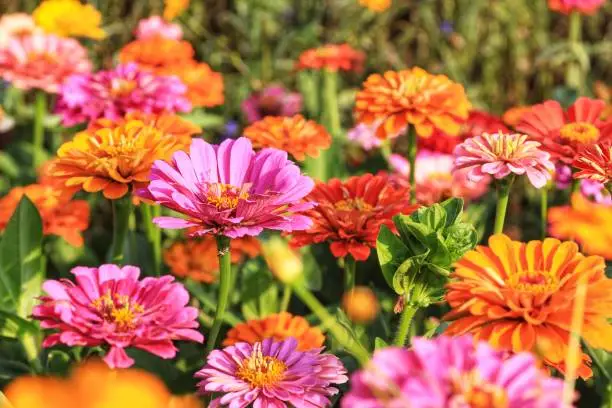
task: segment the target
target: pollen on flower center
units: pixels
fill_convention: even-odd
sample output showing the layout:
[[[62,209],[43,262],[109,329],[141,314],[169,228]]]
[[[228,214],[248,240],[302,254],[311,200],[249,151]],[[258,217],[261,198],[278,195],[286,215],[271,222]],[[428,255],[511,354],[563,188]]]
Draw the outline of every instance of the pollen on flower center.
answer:
[[[117,331],[126,331],[134,329],[138,316],[144,312],[144,308],[136,302],[130,302],[130,298],[126,295],[121,295],[117,294],[111,295],[109,291],[106,294],[93,301],[92,306],[98,311],[100,315],[106,322],[115,324],[117,328]]]
[[[453,396],[449,402],[449,406],[467,406],[473,408],[488,408],[492,407],[501,408],[507,408],[509,405],[509,399],[505,390],[497,385],[484,382],[478,372],[474,370],[466,373],[451,373],[451,383]]]
[[[208,184],[208,189],[206,192],[206,199],[208,203],[216,207],[220,210],[232,210],[236,208],[241,200],[247,200],[249,197],[248,189],[249,185],[239,187],[227,184],[217,183]]]
[[[283,379],[287,367],[284,362],[276,358],[269,356],[263,356],[261,347],[261,343],[255,343],[252,355],[241,363],[236,373],[237,377],[250,384],[251,388],[263,387],[273,385],[277,383]]]
[[[593,125],[589,123],[585,122],[578,122],[574,123],[571,123],[564,126],[560,129],[560,137],[570,142],[585,144],[595,143],[599,139],[600,135],[600,131]]]
[[[366,202],[363,198],[359,197],[354,198],[348,198],[344,200],[339,201],[334,204],[335,208],[342,211],[350,211],[354,210],[363,211],[370,211],[374,209],[374,207]]]
[[[557,289],[559,282],[557,277],[546,271],[524,271],[511,276],[508,280],[508,284],[514,289],[518,291],[538,294],[551,292]]]

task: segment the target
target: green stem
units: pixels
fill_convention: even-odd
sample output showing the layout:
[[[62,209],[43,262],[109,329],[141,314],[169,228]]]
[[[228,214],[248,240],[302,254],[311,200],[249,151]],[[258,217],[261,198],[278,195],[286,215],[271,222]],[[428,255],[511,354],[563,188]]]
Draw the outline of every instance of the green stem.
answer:
[[[580,47],[582,26],[582,18],[581,13],[574,11],[569,15],[569,22],[568,41],[573,54],[576,48]],[[580,65],[577,61],[573,60],[568,63],[565,76],[566,86],[573,89],[580,90],[582,89],[583,81],[583,73]]]
[[[283,295],[280,306],[280,312],[285,312],[288,310],[292,294],[292,290],[291,286],[287,285],[284,288]]]
[[[38,340],[36,335],[29,331],[27,331],[22,335],[20,336],[20,340],[27,359],[28,363],[33,369],[35,373],[43,373],[43,367],[41,362],[39,358],[39,354],[40,344]]]
[[[44,159],[44,123],[47,113],[46,94],[39,90],[35,95],[33,141],[33,165],[35,169],[41,165]]]
[[[361,365],[365,365],[369,359],[369,353],[362,345],[358,343],[346,329],[338,323],[337,319],[328,312],[327,310],[309,290],[303,285],[296,283],[293,286],[293,291],[302,301],[320,320],[323,328],[331,333],[338,343],[342,345],[346,351],[353,355],[360,363]]]
[[[328,130],[334,138],[339,138],[341,134],[341,127],[338,100],[338,76],[337,72],[325,69],[323,71],[323,103],[325,123]]]
[[[328,177],[327,176],[327,163],[328,151],[322,150],[317,158],[311,157],[307,157],[304,163],[305,170],[308,176],[316,180],[326,181]]]
[[[344,272],[345,270],[344,279],[344,286],[345,292],[349,292],[354,289],[356,280],[356,261],[350,254],[345,257],[344,262]]]
[[[402,312],[398,329],[398,331],[394,340],[394,345],[401,347],[405,346],[409,333],[412,320],[415,314],[418,309],[417,307],[406,304]]]
[[[208,339],[206,350],[208,354],[215,348],[218,335],[222,324],[229,298],[231,289],[232,277],[230,239],[221,235],[217,235],[217,243],[220,272],[220,285],[218,301],[212,328],[211,328]]]
[[[113,230],[112,241],[108,256],[109,263],[121,264],[124,258],[124,248],[129,229],[130,219],[133,207],[131,194],[128,194],[122,198],[118,199],[112,201],[113,219]]]
[[[409,172],[410,192],[410,204],[416,204],[416,188],[417,188],[415,179],[416,173],[416,166],[417,144],[417,139],[416,130],[412,127],[408,127],[407,131],[408,133],[408,150],[407,157],[409,164],[410,168]]]
[[[544,239],[547,235],[547,228],[548,206],[548,186],[544,186],[541,190],[540,212],[541,222],[541,238]]]
[[[573,177],[570,190],[570,197],[575,193],[579,192],[580,188],[580,180]]]
[[[153,254],[154,272],[156,276],[160,276],[162,259],[161,254],[161,229],[153,223],[153,219],[158,216],[160,207],[142,203],[140,207],[147,239],[151,246]]]
[[[595,365],[596,366],[597,366],[599,370],[601,375],[603,375],[609,384],[612,380],[612,379],[606,368],[604,363],[601,361],[599,357],[590,345],[584,341],[583,340],[583,345],[584,345],[587,352],[590,356]]]
[[[507,178],[498,182],[497,190],[498,196],[497,201],[495,222],[494,231],[495,234],[502,233],[503,231],[509,198],[510,191],[513,180],[512,178]]]

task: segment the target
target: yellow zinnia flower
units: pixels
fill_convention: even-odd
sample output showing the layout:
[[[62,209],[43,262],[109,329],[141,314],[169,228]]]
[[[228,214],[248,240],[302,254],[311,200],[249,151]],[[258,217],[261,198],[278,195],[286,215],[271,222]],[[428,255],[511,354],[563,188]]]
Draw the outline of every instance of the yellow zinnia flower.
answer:
[[[391,5],[391,0],[359,0],[360,5],[364,6],[375,12],[382,12],[388,9]]]
[[[100,27],[102,19],[100,12],[91,5],[82,4],[77,0],[46,0],[39,5],[33,12],[33,16],[36,23],[39,26],[46,32],[64,37],[85,37],[95,39],[101,39],[105,37],[105,33]]]

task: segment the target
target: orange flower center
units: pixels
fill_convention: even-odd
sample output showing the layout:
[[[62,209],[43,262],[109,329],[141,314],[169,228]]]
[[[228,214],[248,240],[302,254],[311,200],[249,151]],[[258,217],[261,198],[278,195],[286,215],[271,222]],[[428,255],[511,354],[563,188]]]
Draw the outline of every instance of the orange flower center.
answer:
[[[45,52],[30,52],[27,56],[27,61],[34,64],[39,64],[43,66],[55,65],[58,61],[57,55],[51,53]]]
[[[595,143],[599,139],[600,135],[600,130],[591,123],[583,122],[578,122],[574,123],[571,123],[564,126],[560,129],[560,134],[561,138],[574,143],[586,144]]]
[[[276,358],[268,356],[263,356],[261,348],[261,343],[255,343],[252,355],[248,358],[242,361],[236,373],[237,377],[250,384],[251,388],[256,388],[274,385],[283,379],[287,367],[285,363]]]
[[[449,406],[467,406],[473,408],[488,408],[492,407],[499,408],[507,408],[509,405],[509,399],[504,389],[494,384],[487,383],[483,381],[478,372],[476,370],[466,373],[451,373],[452,393],[454,394],[449,402]]]
[[[105,321],[116,325],[117,331],[122,332],[134,329],[137,317],[144,312],[144,308],[136,302],[131,302],[129,296],[117,294],[111,295],[109,291],[106,294],[93,301],[91,305],[97,310]]]
[[[238,187],[227,184],[217,183],[211,183],[206,194],[206,199],[209,204],[213,205],[218,209],[222,211],[235,209],[241,200],[246,200],[250,197],[248,191],[249,186]]]
[[[117,98],[129,95],[137,86],[136,82],[133,80],[118,79],[114,79],[111,84],[110,92],[112,97]]]
[[[514,289],[518,291],[536,294],[549,293],[555,291],[559,284],[558,278],[549,271],[524,271],[513,275],[509,278],[507,283]]]
[[[491,151],[497,158],[504,159],[511,159],[515,156],[517,151],[520,149],[525,140],[520,137],[515,137],[515,135],[511,135],[502,133],[498,133],[499,137],[495,138],[494,136],[487,138],[490,142],[491,146]]]
[[[348,198],[344,200],[340,200],[334,204],[335,208],[341,211],[350,211],[354,210],[363,211],[371,211],[374,207],[368,203],[363,200],[365,199],[358,197],[354,198]]]

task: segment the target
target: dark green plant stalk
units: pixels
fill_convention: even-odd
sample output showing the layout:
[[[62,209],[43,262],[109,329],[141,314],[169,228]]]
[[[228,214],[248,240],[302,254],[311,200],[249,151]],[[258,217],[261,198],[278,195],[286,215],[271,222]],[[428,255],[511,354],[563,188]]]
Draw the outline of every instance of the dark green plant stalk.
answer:
[[[541,188],[540,212],[541,221],[540,219],[541,225],[541,238],[544,239],[547,235],[547,228],[548,224],[547,220],[548,216],[548,187],[547,185]]]
[[[356,262],[354,258],[349,254],[344,259],[344,288],[345,292],[349,292],[354,289],[356,280]]]
[[[44,155],[43,156],[44,146],[44,123],[47,113],[47,109],[46,94],[42,91],[37,91],[35,95],[33,141],[33,167],[36,169],[42,164]]]
[[[217,339],[222,325],[230,294],[232,283],[231,252],[230,247],[230,238],[221,235],[217,235],[217,243],[220,274],[220,286],[217,306],[213,323],[208,339],[206,349],[207,353],[209,353],[215,348]]]
[[[404,305],[404,307],[401,314],[400,321],[394,342],[395,345],[401,347],[405,346],[407,341],[410,328],[412,320],[415,314],[418,309],[418,307],[408,305]]]
[[[503,231],[505,220],[511,187],[513,183],[513,178],[511,175],[510,177],[502,180],[499,180],[497,184],[497,201],[494,231],[495,234],[502,233]]]
[[[112,201],[113,219],[113,230],[112,241],[108,256],[109,263],[122,264],[124,257],[124,248],[129,229],[129,222],[133,207],[132,202],[132,198],[130,194],[127,194],[123,197]]]
[[[407,130],[408,140],[408,150],[407,157],[410,167],[409,172],[410,194],[410,204],[416,204],[416,183],[415,179],[416,171],[417,140],[417,137],[415,128],[409,126]]]
[[[153,252],[154,272],[156,276],[160,276],[161,264],[162,261],[161,256],[161,229],[153,223],[153,219],[160,215],[160,207],[147,204],[141,204],[141,212],[144,224],[144,226],[147,238],[151,246]]]

